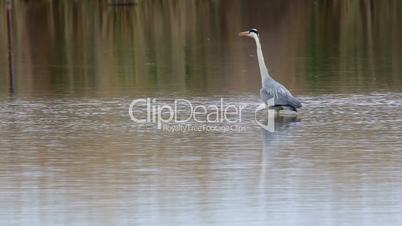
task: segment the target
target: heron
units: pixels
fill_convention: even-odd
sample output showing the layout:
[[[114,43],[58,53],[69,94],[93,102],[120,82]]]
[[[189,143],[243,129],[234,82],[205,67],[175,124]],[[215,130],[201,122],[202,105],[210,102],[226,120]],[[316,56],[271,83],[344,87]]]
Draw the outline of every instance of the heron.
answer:
[[[253,28],[248,31],[240,32],[239,36],[249,37],[254,39],[256,43],[258,62],[260,71],[261,81],[260,98],[268,107],[279,111],[280,110],[288,109],[297,112],[297,109],[302,107],[300,101],[292,95],[290,91],[283,85],[276,81],[271,77],[265,64],[260,41],[259,40],[259,34],[257,29]],[[269,101],[273,99],[273,102]]]

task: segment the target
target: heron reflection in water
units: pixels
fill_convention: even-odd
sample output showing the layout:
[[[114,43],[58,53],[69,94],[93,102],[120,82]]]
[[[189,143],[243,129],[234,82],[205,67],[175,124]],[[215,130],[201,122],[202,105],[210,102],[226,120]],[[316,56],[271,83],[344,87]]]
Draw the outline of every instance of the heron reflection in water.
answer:
[[[296,123],[301,121],[296,114],[284,116],[277,114],[275,116],[275,131],[271,132],[261,128],[262,146],[261,154],[260,159],[260,165],[258,186],[262,188],[262,189],[266,187],[269,172],[277,167],[281,162],[281,150],[287,149],[290,144],[289,142],[296,142],[291,138],[297,131],[296,127],[300,124]]]

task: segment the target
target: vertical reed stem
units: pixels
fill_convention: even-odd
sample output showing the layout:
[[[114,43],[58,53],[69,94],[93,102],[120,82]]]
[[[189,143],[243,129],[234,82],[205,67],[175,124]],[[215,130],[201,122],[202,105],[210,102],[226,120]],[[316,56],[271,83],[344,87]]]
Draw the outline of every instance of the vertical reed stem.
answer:
[[[11,0],[7,0],[7,11],[6,9],[7,15],[7,29],[8,35],[7,33],[8,41],[8,51],[9,71],[9,78],[10,76],[9,83],[10,84],[9,89],[10,95],[13,96],[15,92],[15,82],[16,84],[15,78],[15,74],[13,56],[13,27],[12,8],[12,2]]]

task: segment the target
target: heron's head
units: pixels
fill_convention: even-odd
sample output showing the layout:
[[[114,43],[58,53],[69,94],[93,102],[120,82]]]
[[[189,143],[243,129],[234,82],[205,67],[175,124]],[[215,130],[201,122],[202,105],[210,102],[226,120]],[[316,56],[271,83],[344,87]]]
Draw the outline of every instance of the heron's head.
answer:
[[[253,28],[248,31],[240,32],[239,35],[240,36],[248,37],[253,38],[258,38],[258,36],[259,34],[257,29]]]

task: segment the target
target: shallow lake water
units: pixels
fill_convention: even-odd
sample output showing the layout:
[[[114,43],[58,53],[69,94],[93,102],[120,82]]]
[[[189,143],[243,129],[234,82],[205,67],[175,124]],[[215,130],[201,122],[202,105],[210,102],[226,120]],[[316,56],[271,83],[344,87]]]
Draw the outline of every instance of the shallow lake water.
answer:
[[[195,1],[139,1],[129,6],[110,6],[107,1],[92,2],[54,1],[14,1],[13,12],[13,52],[14,82],[10,79],[9,68],[6,11],[3,3],[0,12],[0,58],[0,225],[354,225],[402,225],[402,66],[402,48],[401,39],[402,4],[398,1]],[[247,106],[241,122],[236,124],[242,131],[165,131],[158,129],[154,123],[139,124],[131,120],[128,111],[132,99],[154,97],[163,103],[171,103],[176,97],[202,105],[218,104],[222,97],[226,103]],[[288,87],[303,102],[303,108],[296,114],[276,117],[274,133],[264,130],[254,122],[254,110],[259,104],[259,77],[254,42],[237,37],[237,32],[256,26],[260,32],[264,54],[273,77]],[[207,124],[192,122],[192,126],[203,127]],[[229,125],[223,121],[219,126]]]

